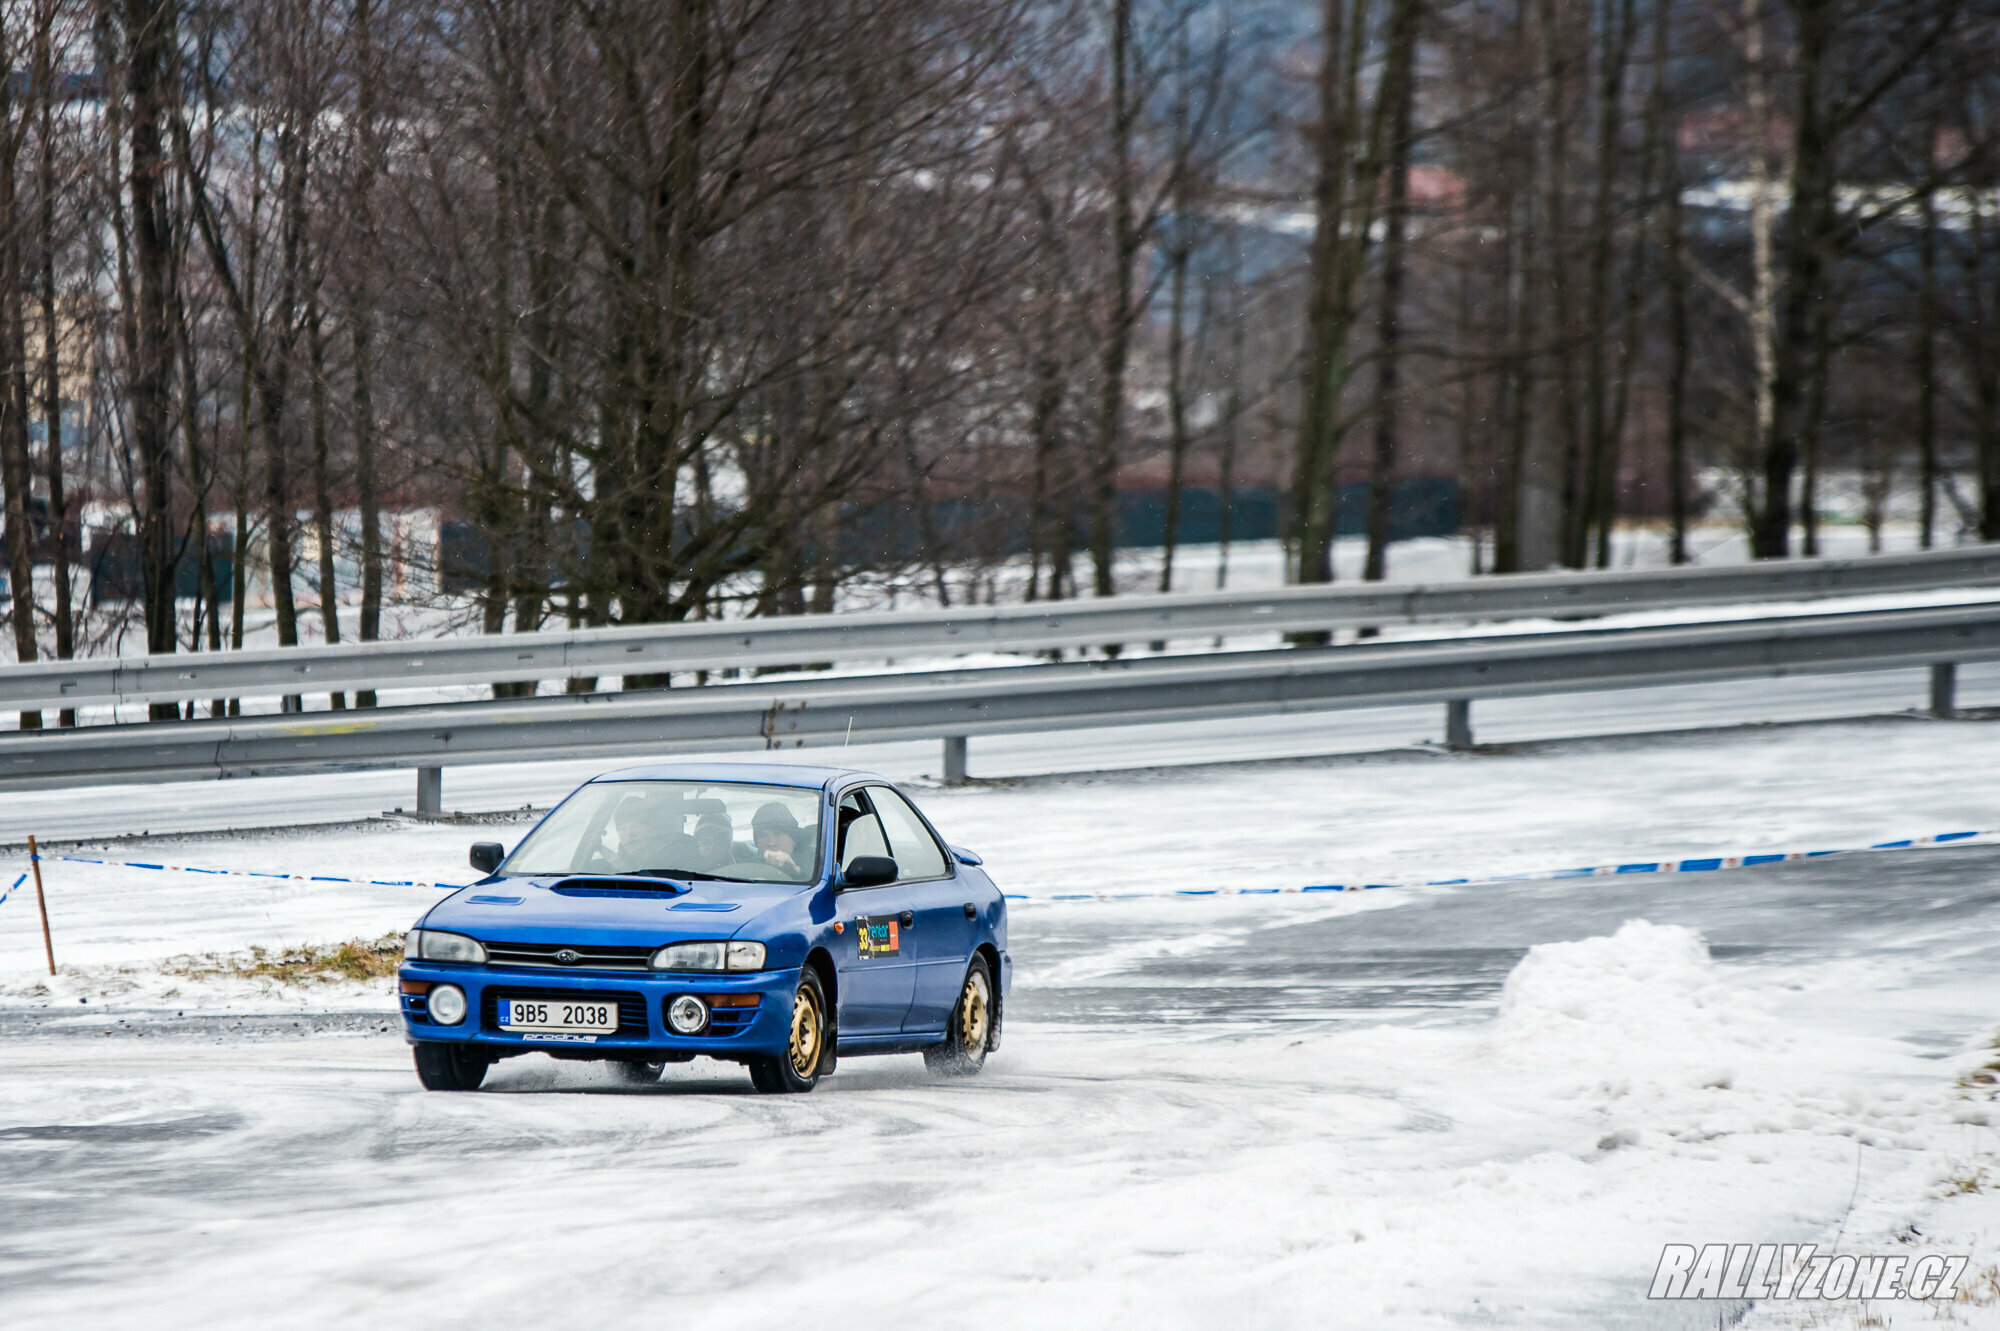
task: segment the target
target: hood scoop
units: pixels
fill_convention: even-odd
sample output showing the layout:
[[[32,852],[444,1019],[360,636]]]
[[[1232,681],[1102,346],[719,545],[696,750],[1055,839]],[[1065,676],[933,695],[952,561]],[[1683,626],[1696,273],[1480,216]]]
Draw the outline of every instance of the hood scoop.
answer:
[[[606,897],[652,899],[683,894],[692,889],[674,880],[629,877],[603,878],[577,877],[561,880],[549,888],[554,894],[576,897]]]

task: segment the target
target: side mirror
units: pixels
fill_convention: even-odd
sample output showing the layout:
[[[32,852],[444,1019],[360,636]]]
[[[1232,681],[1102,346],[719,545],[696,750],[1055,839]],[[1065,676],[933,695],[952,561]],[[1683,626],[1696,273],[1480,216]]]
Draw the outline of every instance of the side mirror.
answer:
[[[505,857],[505,847],[499,842],[478,842],[471,846],[469,860],[471,867],[489,875],[497,869]]]
[[[888,884],[896,881],[900,870],[892,858],[877,856],[857,856],[849,862],[842,872],[838,886],[842,888],[865,888]]]

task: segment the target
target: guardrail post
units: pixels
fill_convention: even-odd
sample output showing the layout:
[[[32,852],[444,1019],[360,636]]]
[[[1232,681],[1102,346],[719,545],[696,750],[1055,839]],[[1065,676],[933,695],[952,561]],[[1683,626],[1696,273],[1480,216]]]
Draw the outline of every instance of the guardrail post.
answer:
[[[416,813],[420,816],[438,816],[442,814],[442,768],[435,766],[426,766],[417,768]]]
[[[1956,663],[1934,663],[1930,668],[1929,711],[1935,718],[1947,719],[1955,716]]]
[[[1470,719],[1471,699],[1451,699],[1446,702],[1446,723],[1445,746],[1454,751],[1473,748],[1473,737]]]
[[[946,784],[962,784],[967,778],[967,737],[961,736],[945,736],[943,740],[943,779]]]

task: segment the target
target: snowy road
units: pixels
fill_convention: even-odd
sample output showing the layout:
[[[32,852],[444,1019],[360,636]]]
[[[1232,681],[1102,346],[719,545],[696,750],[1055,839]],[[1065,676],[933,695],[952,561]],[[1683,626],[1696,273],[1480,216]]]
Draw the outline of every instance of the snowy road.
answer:
[[[852,1061],[811,1097],[756,1097],[735,1068],[701,1061],[635,1091],[583,1067],[527,1058],[501,1065],[478,1096],[422,1094],[395,1033],[292,1035],[282,1024],[157,1028],[142,1009],[13,1029],[0,1051],[0,1322],[18,1327],[351,1325],[856,1326],[1714,1326],[1717,1305],[1647,1304],[1642,1297],[1662,1242],[1823,1239],[1858,1193],[1921,1196],[1941,1150],[1992,1151],[1993,1133],[1947,1094],[1955,1059],[1990,1034],[2000,1013],[2000,848],[1875,855],[1681,879],[1607,879],[1310,898],[1167,900],[1021,908],[1013,943],[1022,968],[1003,1050],[975,1083],[930,1083],[915,1057]]]

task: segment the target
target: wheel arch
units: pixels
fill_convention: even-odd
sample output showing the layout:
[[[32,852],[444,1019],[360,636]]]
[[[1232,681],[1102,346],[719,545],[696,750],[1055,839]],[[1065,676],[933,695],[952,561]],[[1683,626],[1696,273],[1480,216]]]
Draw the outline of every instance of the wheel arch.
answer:
[[[817,974],[830,1011],[837,1023],[838,1001],[839,1003],[837,969],[829,952],[824,946],[816,946],[810,950],[802,966],[813,970]]]
[[[987,963],[992,1010],[987,1047],[988,1053],[997,1050],[1000,1044],[1003,1023],[1005,999],[1001,979],[1001,963],[997,946],[989,940],[980,943],[975,949],[974,955],[984,958]]]

